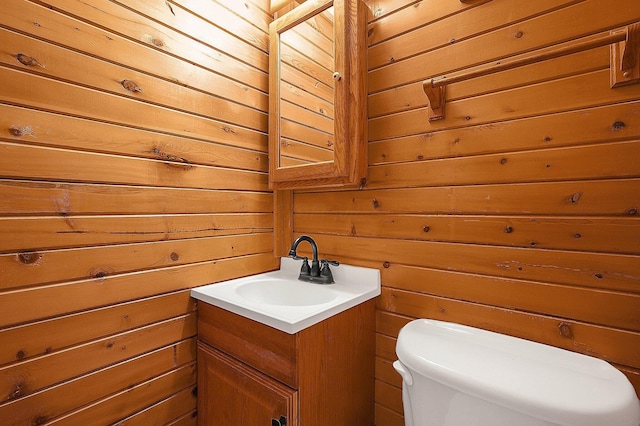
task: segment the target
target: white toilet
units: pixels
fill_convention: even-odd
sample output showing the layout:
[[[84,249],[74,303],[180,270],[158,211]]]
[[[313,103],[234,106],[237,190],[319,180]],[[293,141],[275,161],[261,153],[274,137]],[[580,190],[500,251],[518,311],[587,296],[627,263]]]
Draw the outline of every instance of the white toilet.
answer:
[[[396,350],[399,360],[393,364],[404,380],[402,391],[406,426],[531,426],[550,425],[583,426],[640,426],[640,403],[632,386],[624,375],[605,361],[554,347],[462,325],[432,320],[421,319],[410,322],[401,329],[397,342]]]

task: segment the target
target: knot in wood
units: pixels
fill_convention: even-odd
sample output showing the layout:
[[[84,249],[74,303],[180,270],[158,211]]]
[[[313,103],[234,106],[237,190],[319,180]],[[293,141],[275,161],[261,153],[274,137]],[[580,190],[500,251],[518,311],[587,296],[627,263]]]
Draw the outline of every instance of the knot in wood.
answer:
[[[26,66],[38,66],[44,68],[45,68],[38,60],[33,57],[20,53],[16,55],[16,59],[22,64]]]
[[[512,233],[513,231],[513,227],[511,225],[507,225],[504,230],[505,233]]]
[[[570,325],[564,322],[561,322],[558,326],[561,336],[565,338],[573,338],[573,334]]]
[[[383,263],[383,267],[386,269],[390,267],[390,262],[386,261]]]
[[[42,254],[35,252],[31,251],[33,252],[25,252],[17,254],[18,261],[22,263],[27,265],[31,265],[35,264],[42,258]]]
[[[582,193],[580,192],[576,192],[570,196],[570,202],[575,204],[576,203],[581,199]]]
[[[126,79],[125,79],[120,82],[123,87],[127,90],[134,93],[141,92],[144,90],[138,86],[134,81]]]
[[[612,124],[611,129],[614,131],[618,131],[623,130],[626,126],[624,122],[620,121],[616,121]]]

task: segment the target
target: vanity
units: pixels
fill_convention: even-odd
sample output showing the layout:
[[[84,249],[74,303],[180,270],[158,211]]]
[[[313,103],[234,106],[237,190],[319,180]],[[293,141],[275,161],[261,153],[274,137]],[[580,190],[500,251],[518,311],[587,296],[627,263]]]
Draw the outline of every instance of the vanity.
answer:
[[[249,425],[253,426],[310,425],[373,425],[375,329],[375,297],[380,294],[380,276],[378,270],[344,265],[332,268],[336,284],[317,284],[298,280],[301,261],[282,257],[280,270],[196,288],[191,293],[198,301],[198,421],[200,425]]]

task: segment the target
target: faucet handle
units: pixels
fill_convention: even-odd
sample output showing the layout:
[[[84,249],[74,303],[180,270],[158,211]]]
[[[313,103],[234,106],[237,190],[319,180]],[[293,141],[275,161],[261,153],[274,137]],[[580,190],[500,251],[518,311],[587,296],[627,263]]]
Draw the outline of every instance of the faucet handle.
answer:
[[[311,275],[311,268],[308,262],[308,258],[306,257],[297,257],[298,259],[302,259],[303,261],[303,263],[301,267],[300,275]]]
[[[338,266],[340,265],[339,261],[325,259],[321,259],[321,261],[319,261],[323,264],[329,264],[333,266]]]

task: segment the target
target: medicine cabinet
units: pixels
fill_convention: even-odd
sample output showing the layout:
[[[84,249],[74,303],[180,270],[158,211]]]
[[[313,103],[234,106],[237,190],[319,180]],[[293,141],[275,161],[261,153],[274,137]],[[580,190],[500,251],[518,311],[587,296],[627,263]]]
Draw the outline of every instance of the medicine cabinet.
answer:
[[[287,189],[360,184],[366,173],[367,164],[366,109],[366,5],[360,0],[309,0],[272,22],[270,26],[270,45],[269,180],[271,189]]]

